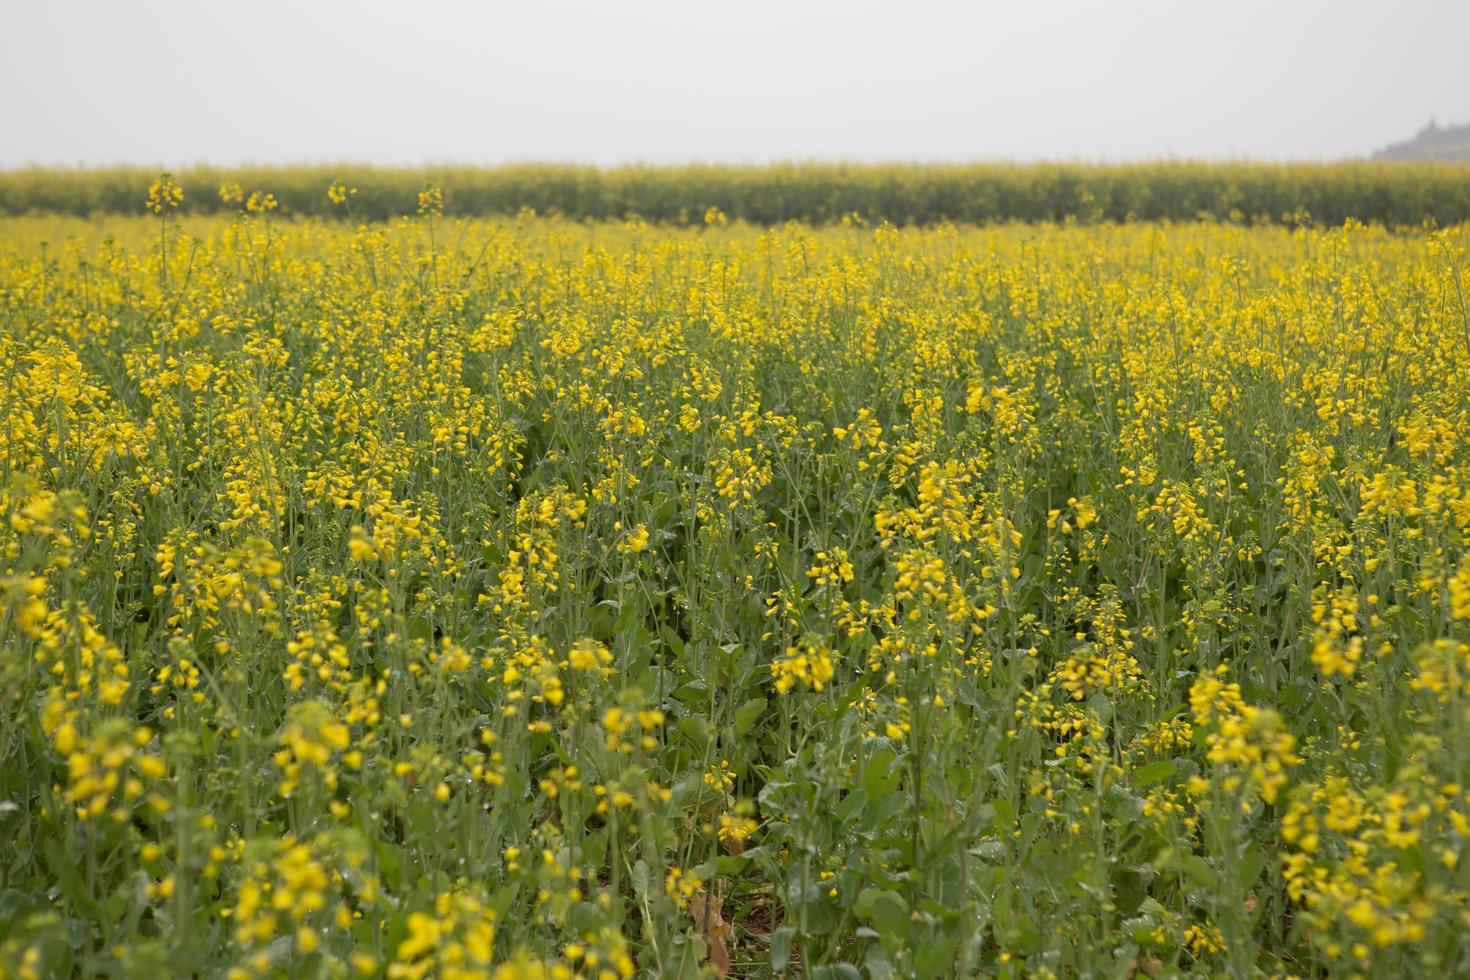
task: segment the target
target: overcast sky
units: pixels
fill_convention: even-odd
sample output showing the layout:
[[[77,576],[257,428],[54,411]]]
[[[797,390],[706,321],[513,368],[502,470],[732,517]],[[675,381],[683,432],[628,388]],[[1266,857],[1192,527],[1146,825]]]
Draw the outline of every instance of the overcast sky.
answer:
[[[1304,159],[1354,157],[1413,134],[1431,115],[1443,122],[1470,121],[1470,0],[1013,0],[1009,2],[802,0],[479,0],[250,0],[0,0],[0,165],[48,164],[346,161],[393,163],[567,160],[590,162],[809,159],[1130,159],[1158,157]]]

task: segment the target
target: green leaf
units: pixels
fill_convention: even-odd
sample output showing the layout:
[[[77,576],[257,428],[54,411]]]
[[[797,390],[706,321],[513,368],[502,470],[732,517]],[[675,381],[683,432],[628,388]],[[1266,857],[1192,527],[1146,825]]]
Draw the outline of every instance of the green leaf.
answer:
[[[922,980],[933,980],[949,972],[953,964],[955,951],[960,938],[956,935],[940,937],[920,947],[914,956],[915,976]]]
[[[906,902],[897,893],[868,886],[860,892],[854,906],[854,912],[861,918],[871,923],[881,935],[902,941],[907,937],[910,915]]]
[[[794,927],[784,926],[772,932],[770,944],[770,958],[773,971],[784,971],[789,964],[793,940],[795,933]]]
[[[837,808],[835,814],[839,825],[845,825],[865,808],[868,798],[866,791],[860,788],[848,794],[847,796]]]
[[[1240,861],[1240,880],[1248,886],[1253,888],[1265,867],[1267,860],[1265,852],[1256,846],[1248,846]]]
[[[763,697],[759,697],[748,700],[737,709],[735,715],[735,733],[737,737],[743,736],[751,730],[759,720],[765,709],[768,701]]]
[[[870,977],[874,980],[890,980],[897,977],[897,972],[889,955],[881,946],[875,945],[869,947],[864,957],[864,964]]]
[[[67,854],[55,838],[47,838],[43,844],[43,851],[48,865],[63,896],[70,901],[76,911],[93,918],[100,918],[100,911],[78,869],[78,862],[75,856]]]
[[[1157,761],[1143,766],[1133,772],[1132,781],[1135,786],[1140,788],[1148,786],[1175,775],[1179,772],[1179,768],[1169,761]]]
[[[709,734],[708,723],[703,715],[690,715],[681,719],[678,724],[679,731],[691,741],[696,748],[701,748],[709,741]]]
[[[1197,885],[1204,888],[1215,888],[1219,882],[1219,873],[1201,857],[1191,854],[1179,859],[1179,869],[1186,877]]]
[[[898,785],[899,775],[890,773],[890,769],[896,757],[894,753],[886,749],[877,749],[869,760],[864,771],[864,786],[870,798],[877,799],[892,791]]]

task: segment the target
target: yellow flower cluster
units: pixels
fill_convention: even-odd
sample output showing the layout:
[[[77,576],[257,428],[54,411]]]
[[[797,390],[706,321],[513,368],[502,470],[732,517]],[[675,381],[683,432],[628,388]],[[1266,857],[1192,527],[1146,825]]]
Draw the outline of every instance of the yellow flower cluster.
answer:
[[[1297,742],[1276,710],[1249,705],[1243,700],[1238,683],[1225,683],[1217,678],[1201,678],[1190,687],[1189,700],[1195,729],[1205,732],[1208,760],[1227,773],[1218,785],[1226,792],[1233,793],[1247,786],[1267,803],[1273,803],[1287,782],[1289,769],[1301,761],[1295,750]],[[1196,777],[1193,788],[1197,793],[1208,789],[1209,783],[1201,777]]]

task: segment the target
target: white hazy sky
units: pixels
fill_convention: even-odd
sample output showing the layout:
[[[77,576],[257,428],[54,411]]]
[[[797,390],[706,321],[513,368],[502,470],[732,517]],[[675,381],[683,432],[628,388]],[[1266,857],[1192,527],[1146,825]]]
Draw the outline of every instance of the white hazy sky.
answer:
[[[392,3],[381,0],[0,0],[0,165],[49,164],[347,161],[391,163],[565,160],[590,162],[809,159],[1129,159],[1171,156],[1315,159],[1359,156],[1415,132],[1431,115],[1443,122],[1470,121],[1470,0],[1008,0],[783,0],[518,0],[424,0]]]

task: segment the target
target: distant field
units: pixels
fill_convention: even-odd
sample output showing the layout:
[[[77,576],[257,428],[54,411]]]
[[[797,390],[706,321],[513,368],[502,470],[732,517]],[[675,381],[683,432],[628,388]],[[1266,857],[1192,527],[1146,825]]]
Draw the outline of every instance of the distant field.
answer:
[[[342,210],[380,192],[415,216],[381,224],[280,217],[251,185],[225,188],[239,216],[208,216],[221,174],[193,174],[202,200],[122,175],[52,178],[54,188],[101,188],[142,217],[0,219],[0,977],[78,976],[571,978],[716,977],[1444,976],[1470,973],[1470,318],[1466,232],[1180,224],[761,228],[701,212],[700,229],[548,219],[449,221],[417,173],[378,173],[332,192]],[[1340,168],[1318,176],[1373,178],[1463,188],[1455,172]],[[260,175],[260,186],[327,201],[308,170]],[[1258,171],[1174,168],[1201,181]]]
[[[869,223],[916,224],[1017,221],[1193,221],[1199,219],[1336,225],[1348,218],[1391,226],[1447,225],[1470,220],[1470,164],[1346,164],[1162,163],[1099,166],[1055,164],[899,165],[785,164],[767,166],[589,167],[562,165],[396,169],[345,165],[231,169],[195,168],[175,174],[186,192],[187,209],[195,213],[232,210],[238,205],[220,200],[219,187],[231,184],[272,193],[286,215],[344,214],[348,208],[327,201],[322,189],[337,178],[358,189],[349,212],[358,219],[385,219],[413,212],[418,191],[429,181],[442,188],[445,215],[475,216],[516,214],[524,209],[581,220],[639,218],[660,223],[699,223],[710,206],[752,224],[831,223],[856,214]],[[155,172],[137,168],[68,171],[37,169],[0,172],[0,214],[45,211],[76,214],[136,213]]]

